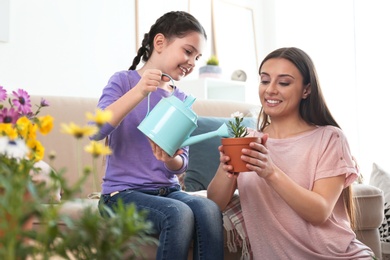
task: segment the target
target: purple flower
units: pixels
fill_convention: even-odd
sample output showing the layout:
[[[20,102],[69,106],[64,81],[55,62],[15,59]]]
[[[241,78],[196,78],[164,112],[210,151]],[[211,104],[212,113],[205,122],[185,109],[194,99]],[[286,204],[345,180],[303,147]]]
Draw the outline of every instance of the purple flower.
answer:
[[[31,112],[31,102],[30,97],[28,93],[22,89],[18,89],[17,92],[13,91],[12,93],[16,98],[12,100],[14,106],[17,107],[18,111],[25,115]]]
[[[41,98],[40,107],[45,107],[49,106],[49,102],[43,98]]]
[[[0,123],[10,123],[15,124],[19,117],[19,113],[13,108],[7,109],[9,108],[2,108],[4,109],[0,110]]]
[[[3,86],[0,86],[0,101],[5,101],[7,97],[7,93],[6,88],[5,90]]]

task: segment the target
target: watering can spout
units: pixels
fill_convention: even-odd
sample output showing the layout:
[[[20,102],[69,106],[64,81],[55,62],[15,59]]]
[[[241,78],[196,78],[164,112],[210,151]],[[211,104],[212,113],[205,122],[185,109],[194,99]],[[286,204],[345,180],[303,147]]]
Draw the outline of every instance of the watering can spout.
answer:
[[[181,147],[187,146],[206,140],[217,136],[224,137],[228,137],[229,135],[229,133],[227,125],[224,122],[224,124],[220,126],[217,130],[202,134],[190,137],[184,141]]]

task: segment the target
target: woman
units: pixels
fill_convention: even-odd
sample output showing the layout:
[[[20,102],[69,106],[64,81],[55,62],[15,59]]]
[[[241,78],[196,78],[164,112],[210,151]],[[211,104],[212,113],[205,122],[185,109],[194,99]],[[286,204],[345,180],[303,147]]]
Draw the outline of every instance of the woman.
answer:
[[[232,167],[226,164],[230,159],[223,153],[224,147],[220,147],[220,165],[214,178],[208,188],[208,197],[216,202],[221,209],[225,208],[236,189],[239,191],[242,211],[254,259],[372,259],[373,251],[356,239],[353,229],[353,214],[351,191],[351,185],[358,176],[358,172],[349,148],[347,139],[328,109],[323,97],[313,62],[307,54],[298,48],[281,48],[270,53],[262,62],[259,69],[260,79],[259,94],[262,107],[259,119],[259,130],[251,133],[259,137],[257,142],[252,142],[249,149],[243,149],[241,158],[247,163],[248,172],[232,173]]]

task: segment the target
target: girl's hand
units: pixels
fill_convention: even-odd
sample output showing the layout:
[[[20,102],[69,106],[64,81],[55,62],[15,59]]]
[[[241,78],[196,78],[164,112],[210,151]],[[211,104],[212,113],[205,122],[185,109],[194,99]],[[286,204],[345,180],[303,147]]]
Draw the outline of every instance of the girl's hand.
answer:
[[[167,153],[164,150],[151,140],[149,139],[153,153],[157,160],[159,160],[165,163],[169,163],[171,161],[175,160],[175,157],[178,155],[183,153],[183,150],[179,149],[173,156],[171,156]]]
[[[162,73],[160,70],[156,69],[146,69],[143,73],[140,80],[136,86],[141,92],[143,96],[147,96],[150,92],[152,92],[156,91],[162,80],[163,82],[167,81],[166,77],[162,77]]]

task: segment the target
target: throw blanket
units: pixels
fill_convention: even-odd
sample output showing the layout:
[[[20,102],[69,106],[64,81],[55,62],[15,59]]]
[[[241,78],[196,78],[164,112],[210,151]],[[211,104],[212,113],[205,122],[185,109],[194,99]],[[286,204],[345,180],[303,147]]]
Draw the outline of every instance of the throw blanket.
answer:
[[[237,252],[238,247],[242,248],[241,258],[239,259],[244,260],[251,259],[251,252],[250,245],[244,221],[242,212],[238,193],[235,193],[226,208],[223,212],[223,224],[227,234],[227,245],[230,252]],[[207,190],[200,190],[202,191],[190,192],[186,192],[192,195],[204,197],[207,197]]]

